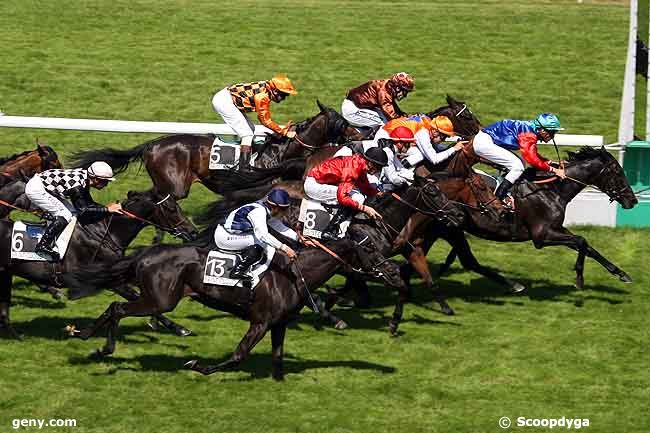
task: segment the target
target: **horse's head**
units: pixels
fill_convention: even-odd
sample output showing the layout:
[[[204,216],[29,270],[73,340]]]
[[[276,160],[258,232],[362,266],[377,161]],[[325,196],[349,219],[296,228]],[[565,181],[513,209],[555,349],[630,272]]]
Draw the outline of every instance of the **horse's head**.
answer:
[[[427,113],[427,116],[431,118],[440,115],[448,117],[451,121],[454,127],[454,131],[462,137],[464,138],[468,138],[478,133],[481,126],[479,120],[463,101],[459,101],[447,94],[446,98],[448,105],[446,106],[440,107],[431,112]]]
[[[52,169],[61,169],[64,167],[59,160],[57,154],[51,147],[44,143],[37,142],[37,146],[36,150],[41,160],[41,171]]]
[[[459,227],[464,223],[465,215],[464,211],[457,203],[450,201],[433,180],[421,177],[416,175],[414,178],[414,182],[407,192],[407,197],[415,195],[415,199],[411,202],[427,214],[442,223],[450,227]]]
[[[610,197],[610,201],[617,201],[625,209],[630,209],[636,205],[638,201],[626,177],[623,169],[617,160],[603,146],[599,149],[588,147],[584,147],[577,152],[569,152],[569,164],[567,168],[569,176],[580,179],[584,179],[585,183],[594,185]]]
[[[322,104],[319,100],[316,101],[320,111],[314,116],[296,125],[297,141],[304,147],[316,149],[328,146],[339,142],[348,126],[348,122],[335,110]]]
[[[171,234],[187,241],[195,239],[198,232],[196,228],[185,216],[175,199],[169,194],[162,194],[154,188],[144,192],[130,191],[127,195],[127,199],[122,203],[122,207],[129,212],[139,217],[150,221]]]

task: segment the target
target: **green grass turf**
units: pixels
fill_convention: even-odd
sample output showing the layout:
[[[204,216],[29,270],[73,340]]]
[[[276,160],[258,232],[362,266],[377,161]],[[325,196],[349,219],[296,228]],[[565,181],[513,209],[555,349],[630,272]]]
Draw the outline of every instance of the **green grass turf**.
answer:
[[[281,385],[270,380],[270,342],[265,338],[240,371],[203,377],[180,368],[191,357],[214,362],[230,354],[245,331],[247,323],[185,301],[170,317],[193,329],[199,336],[184,339],[148,331],[142,319],[125,319],[114,358],[97,364],[85,357],[104,340],[64,341],[59,330],[69,322],[85,325],[117,297],[106,294],[74,303],[53,301],[23,281],[16,282],[13,320],[29,337],[26,342],[0,341],[0,431],[10,431],[13,418],[76,418],[79,427],[54,431],[99,432],[497,432],[500,416],[590,418],[589,432],[647,432],[648,342],[648,230],[577,228],[594,246],[633,276],[635,284],[623,285],[590,260],[586,264],[586,291],[578,293],[572,289],[574,253],[557,247],[537,252],[530,244],[502,244],[470,240],[480,261],[532,286],[527,294],[518,297],[456,265],[441,282],[458,314],[449,318],[438,313],[430,295],[419,286],[406,310],[402,337],[389,339],[386,326],[394,298],[381,287],[373,287],[376,303],[371,310],[340,312],[352,327],[344,332],[314,329],[315,317],[307,312],[287,336],[287,381]],[[445,92],[466,100],[485,124],[503,118],[528,118],[544,110],[558,112],[569,133],[605,135],[607,142],[615,141],[627,35],[628,9],[623,1],[438,1],[434,2],[252,1],[48,1],[25,1],[0,3],[0,109],[8,114],[141,120],[220,122],[210,106],[211,92],[230,83],[286,72],[296,82],[300,95],[272,108],[276,119],[298,121],[315,114],[315,98],[336,108],[348,87],[404,69],[416,78],[416,91],[402,104],[406,111],[424,111],[443,104]],[[104,146],[130,148],[154,135],[4,129],[0,133],[0,156],[31,148],[37,136],[49,142],[65,161],[74,150]],[[145,189],[151,182],[135,167],[107,190],[95,195],[99,201],[118,200],[130,189]],[[214,196],[196,185],[182,206],[193,215]],[[441,245],[430,254],[435,264],[444,258],[448,247]],[[149,242],[150,229],[136,243]],[[542,428],[515,429],[511,431],[548,431]]]

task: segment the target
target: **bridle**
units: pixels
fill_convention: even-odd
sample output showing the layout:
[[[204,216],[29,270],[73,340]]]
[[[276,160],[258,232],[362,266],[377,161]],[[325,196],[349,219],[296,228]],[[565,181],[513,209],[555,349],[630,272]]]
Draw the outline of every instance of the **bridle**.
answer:
[[[182,235],[177,228],[184,223],[183,219],[179,218],[178,222],[172,226],[167,227],[157,224],[150,220],[141,217],[126,210],[122,208],[121,213],[129,218],[134,219],[148,225],[150,225],[169,233],[175,237],[182,237]],[[160,208],[165,218],[168,218],[165,207],[161,205],[166,201],[171,198],[171,194],[167,194],[164,198],[153,204]]]
[[[601,187],[583,182],[575,178],[566,175],[565,178],[582,185],[586,187],[591,187],[608,195],[610,203],[617,201],[622,200],[626,187],[620,187],[617,185],[616,178],[618,163],[616,160],[612,159],[608,162],[607,162],[596,176],[599,179],[604,177],[605,181]],[[564,170],[564,164],[560,161],[560,165]]]

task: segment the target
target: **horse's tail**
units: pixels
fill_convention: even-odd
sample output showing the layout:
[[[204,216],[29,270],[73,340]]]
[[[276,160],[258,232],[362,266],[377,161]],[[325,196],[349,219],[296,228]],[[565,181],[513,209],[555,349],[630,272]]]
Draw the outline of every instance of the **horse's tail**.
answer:
[[[135,268],[141,256],[148,248],[143,248],[135,254],[120,259],[116,262],[110,263],[97,264],[85,266],[76,271],[67,273],[63,275],[63,279],[66,286],[69,287],[68,294],[69,299],[77,299],[93,295],[104,289],[112,289],[129,284],[135,277]]]
[[[264,185],[268,185],[275,179],[280,178],[284,180],[290,180],[301,179],[304,173],[306,165],[306,158],[297,158],[284,161],[276,167],[270,168],[254,168],[242,172],[238,171],[223,171],[223,175],[219,177],[218,193],[223,194],[245,189],[250,189]],[[214,173],[218,175],[222,173],[215,171]]]
[[[103,161],[109,164],[116,174],[125,171],[130,163],[139,160],[142,162],[144,153],[149,147],[152,142],[150,141],[141,144],[131,149],[125,150],[121,150],[110,148],[76,152],[72,156],[72,166],[75,168],[88,168],[94,161]]]

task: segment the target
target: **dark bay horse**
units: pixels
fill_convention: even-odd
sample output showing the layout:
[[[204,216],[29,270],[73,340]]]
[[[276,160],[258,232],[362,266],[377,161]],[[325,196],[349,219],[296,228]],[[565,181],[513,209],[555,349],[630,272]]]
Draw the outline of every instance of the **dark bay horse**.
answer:
[[[438,180],[437,184],[450,200],[474,203],[470,206],[462,205],[466,216],[462,229],[485,239],[503,242],[517,242],[532,241],[536,248],[560,245],[576,250],[578,254],[575,265],[576,277],[576,288],[584,288],[584,257],[591,257],[623,282],[632,282],[631,277],[596,251],[582,236],[576,235],[563,226],[566,207],[586,186],[592,185],[608,195],[611,201],[617,201],[625,209],[630,209],[638,202],[618,161],[606,149],[583,148],[578,152],[569,152],[569,160],[565,167],[567,178],[545,183],[538,183],[524,179],[517,183],[513,189],[515,208],[513,215],[501,217],[485,210],[485,203],[478,203],[464,179],[468,177],[470,168],[478,160],[469,145],[450,165],[451,175]],[[426,252],[436,239],[446,232],[454,249],[451,254],[457,253],[457,241],[465,243],[458,245],[458,250],[471,256],[469,260],[476,260],[460,232],[449,229],[442,230],[435,227],[436,223],[425,216],[415,215],[396,241],[396,247],[404,246],[408,239],[423,238],[425,243],[422,249]]]
[[[119,322],[122,318],[130,316],[145,316],[172,311],[185,294],[209,307],[231,313],[250,322],[249,328],[229,360],[216,365],[201,365],[195,360],[189,361],[186,366],[205,375],[235,369],[249,354],[258,342],[271,330],[273,379],[283,380],[283,347],[287,324],[296,317],[308,299],[308,290],[324,283],[341,267],[341,263],[332,256],[320,250],[302,248],[293,264],[281,253],[274,256],[270,267],[254,290],[203,284],[203,276],[208,250],[197,246],[187,245],[157,245],[146,248],[131,256],[124,258],[112,266],[94,266],[70,276],[70,284],[83,290],[94,290],[134,282],[140,287],[140,299],[128,302],[113,302],[91,327],[81,330],[70,329],[73,336],[86,339],[93,335],[104,326],[108,327],[106,346],[96,352],[97,357],[109,355],[115,350],[115,336]],[[348,259],[351,264],[372,267],[378,255],[371,249],[347,239],[328,245],[335,253]],[[388,268],[384,263],[378,267],[388,284],[401,281],[397,265]]]
[[[24,183],[37,173],[51,169],[60,169],[62,166],[55,151],[50,147],[42,143],[38,143],[36,149],[31,151],[27,151],[4,158],[0,159],[0,189],[4,190],[0,195],[0,199],[8,203],[23,208],[29,207],[29,202],[24,195]],[[6,218],[13,209],[1,203],[0,204],[0,218]],[[22,191],[19,189],[22,183]],[[5,190],[5,186],[10,188]]]
[[[59,287],[70,287],[65,284],[65,274],[93,263],[104,263],[109,264],[122,257],[128,245],[149,222],[157,225],[188,240],[194,237],[195,228],[183,215],[181,209],[173,198],[168,195],[162,196],[154,190],[144,192],[130,192],[127,199],[122,204],[123,208],[139,219],[129,216],[114,214],[96,222],[78,222],[69,244],[67,253],[62,261],[56,264],[47,262],[12,260],[10,256],[10,246],[12,242],[12,221],[0,220],[0,243],[3,247],[0,251],[0,329],[4,328],[12,336],[18,338],[18,334],[11,325],[9,315],[13,276],[17,275],[40,285],[49,285]],[[136,293],[126,290],[120,294],[130,299],[138,298]],[[162,318],[164,323],[170,323],[168,319]],[[75,298],[73,292],[71,298]]]
[[[27,151],[4,158],[0,158],[0,174],[12,178],[17,176],[21,176],[26,179],[30,178],[35,174],[50,169],[60,169],[62,166],[55,151],[51,147],[38,142],[36,149],[31,151]]]
[[[226,170],[209,170],[209,158],[214,136],[202,135],[181,134],[161,137],[142,144],[130,150],[100,149],[75,153],[73,165],[77,167],[87,167],[95,161],[100,160],[107,162],[117,173],[125,170],[131,162],[138,160],[142,162],[157,189],[165,194],[171,194],[177,200],[187,197],[192,183],[201,182],[213,192],[222,193],[221,183],[227,180],[236,171]],[[270,174],[276,177],[279,164],[289,160],[306,156],[315,150],[337,142],[344,134],[357,134],[348,126],[347,121],[334,110],[319,103],[320,112],[311,118],[295,125],[296,137],[288,140],[268,135],[266,142],[259,148],[253,149],[259,153],[254,165],[260,170],[258,174],[254,171],[246,174],[253,182],[259,177],[264,178]]]
[[[433,182],[416,177],[413,185],[399,191],[399,194],[388,194],[380,198],[368,200],[365,204],[371,206],[383,216],[383,221],[378,223],[371,220],[359,218],[353,219],[348,230],[348,237],[371,244],[374,250],[386,258],[392,257],[402,251],[393,247],[393,242],[412,216],[419,213],[440,219],[450,226],[459,225],[464,215],[463,211],[445,197]],[[219,222],[233,209],[225,206],[229,203],[220,201],[209,207],[201,218],[204,221],[211,221],[211,226],[203,232],[203,236],[208,236],[206,241],[211,241],[211,235]],[[404,283],[396,286],[399,292],[389,328],[392,335],[396,335],[403,313],[404,304],[408,299],[408,289]],[[331,321],[340,329],[347,325],[329,312],[337,297],[330,296],[325,307],[323,317]],[[424,261],[424,265],[417,263],[416,268],[425,280],[432,282],[432,278],[424,256],[409,255],[410,260]],[[296,199],[285,218],[287,226],[297,226],[300,204]],[[448,308],[445,301],[434,292],[442,308]],[[354,278],[353,284],[365,284],[362,278]],[[503,281],[508,281],[501,277]]]

